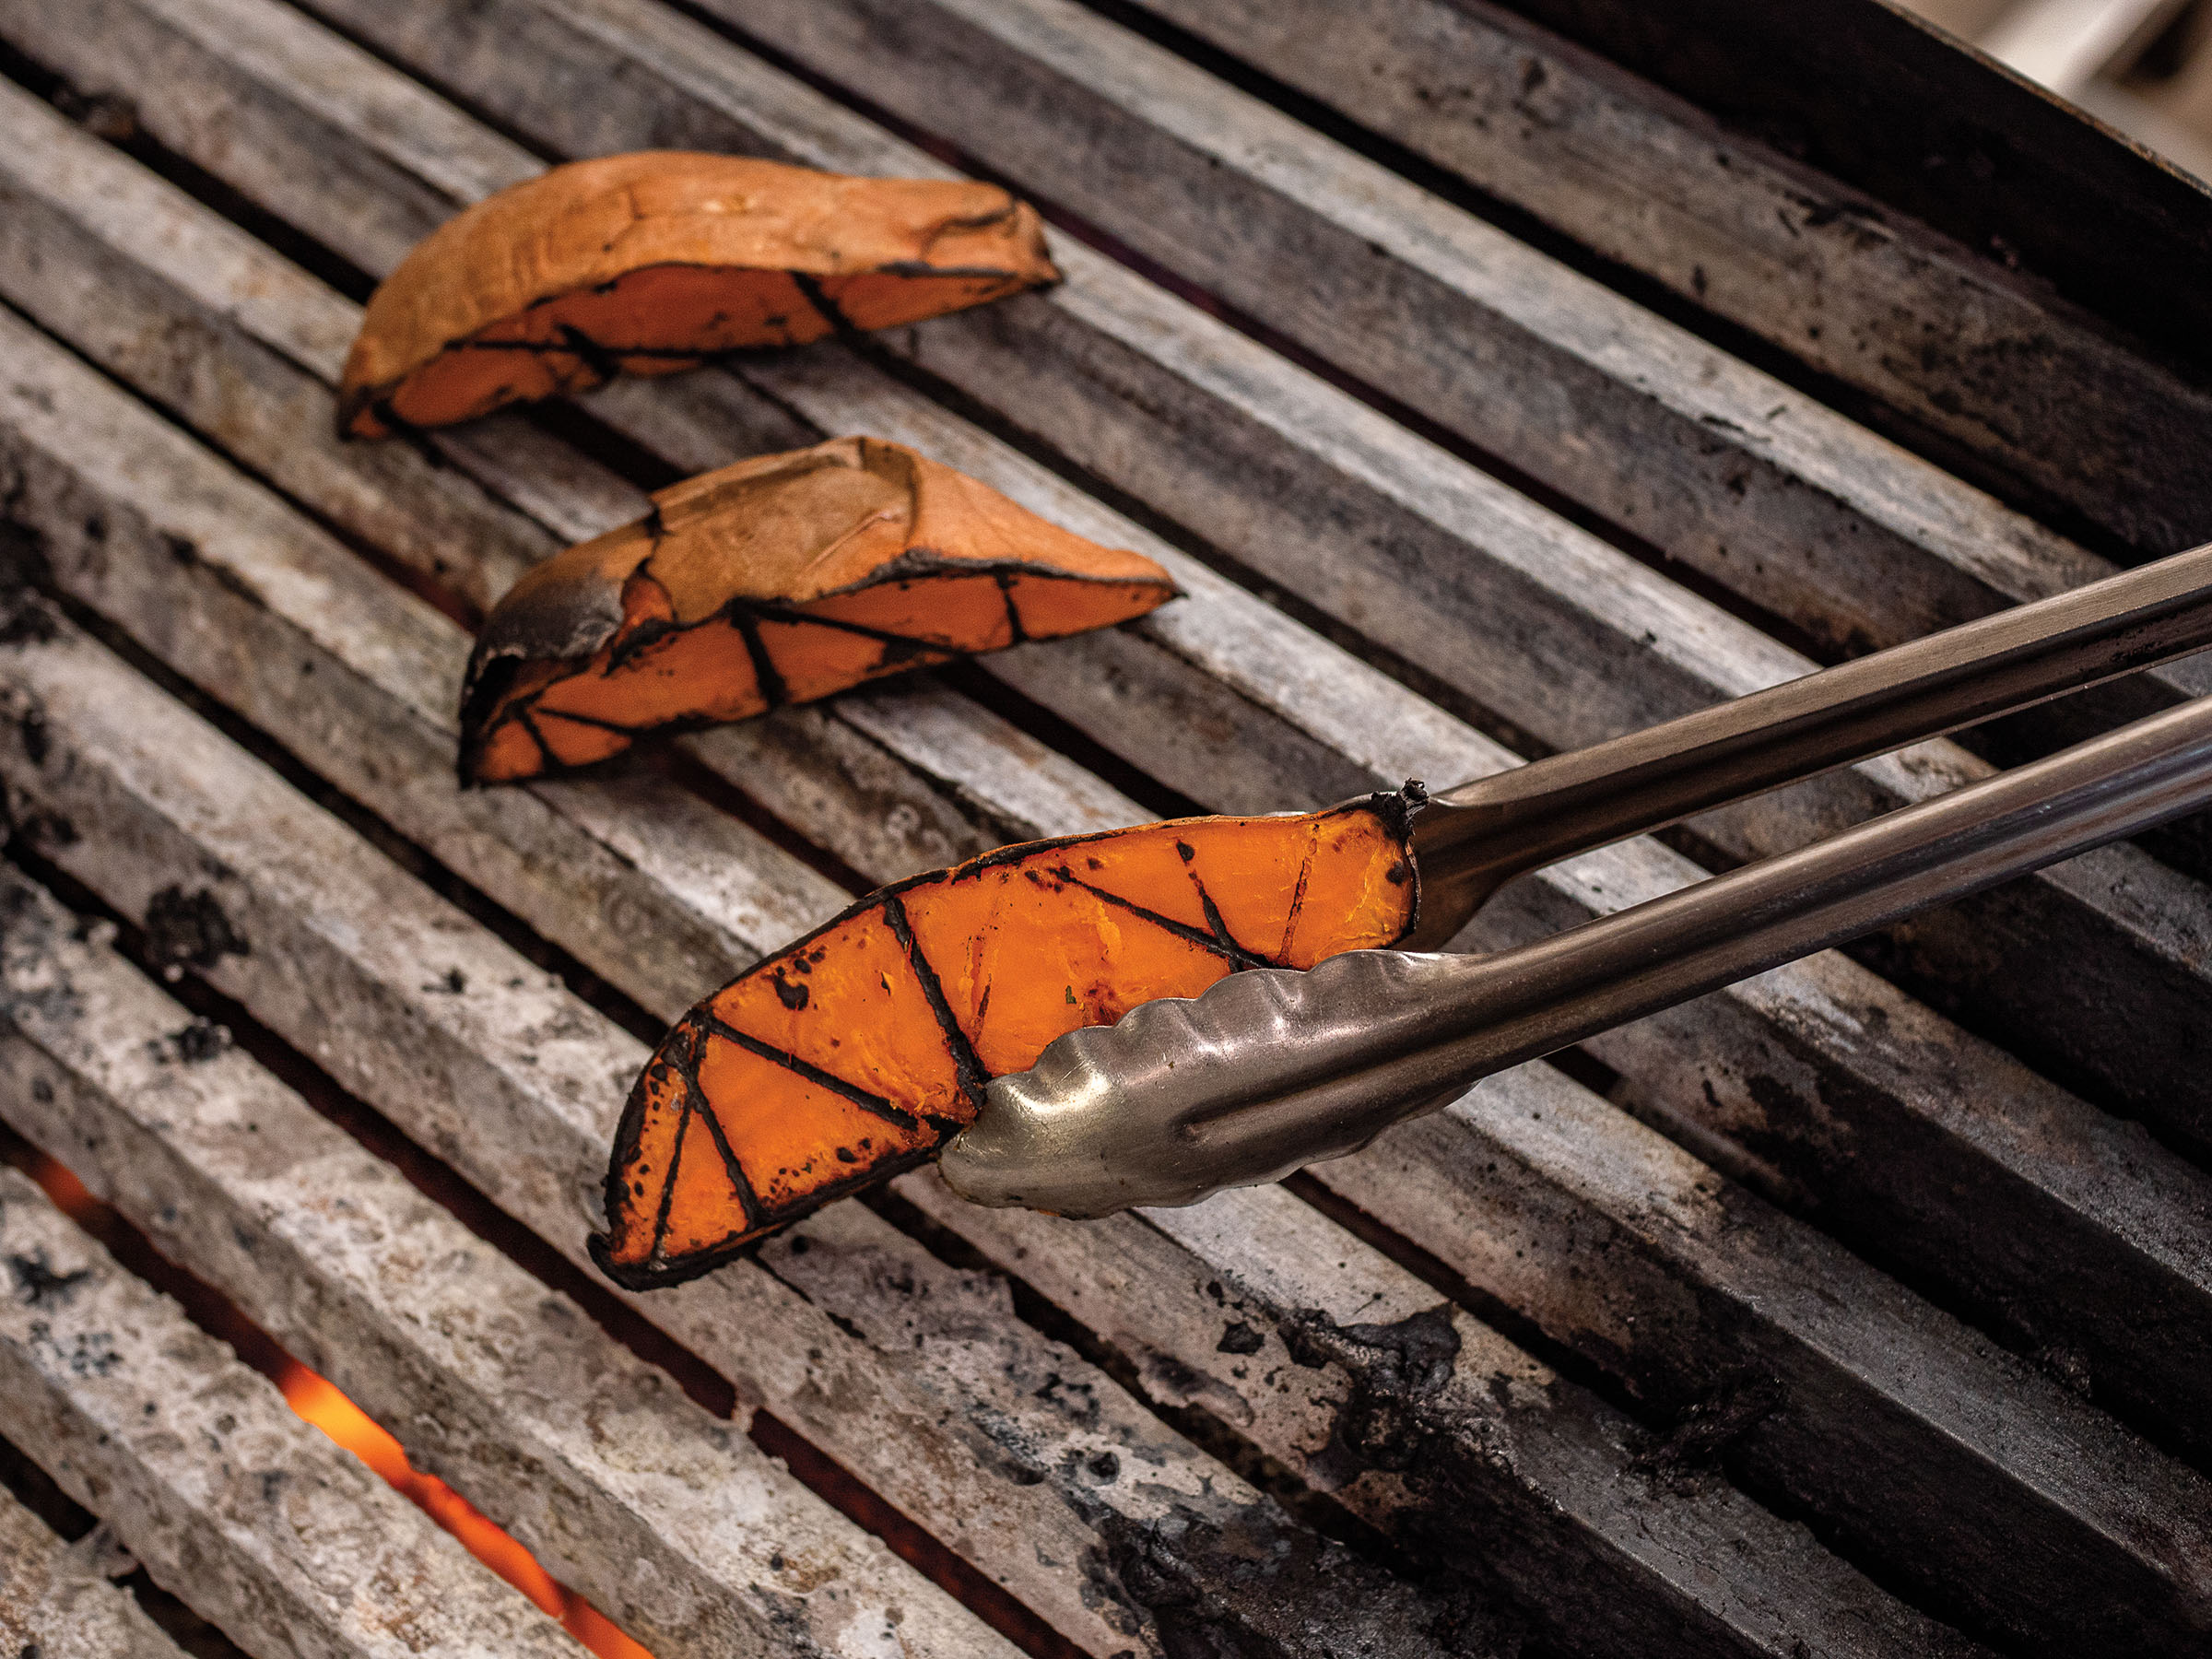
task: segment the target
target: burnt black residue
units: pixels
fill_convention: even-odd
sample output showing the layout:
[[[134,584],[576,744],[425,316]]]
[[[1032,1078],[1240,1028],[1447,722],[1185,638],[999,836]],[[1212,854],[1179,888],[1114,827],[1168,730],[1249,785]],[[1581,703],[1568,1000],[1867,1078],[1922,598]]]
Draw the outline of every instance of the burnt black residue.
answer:
[[[23,1254],[12,1254],[7,1259],[16,1300],[32,1308],[42,1308],[66,1302],[76,1286],[90,1277],[89,1268],[61,1274],[53,1269],[43,1248]]]
[[[49,810],[36,810],[12,821],[12,830],[38,852],[50,853],[75,845],[81,838],[74,823],[65,815]]]
[[[1122,1619],[1134,1615],[1151,1623],[1169,1659],[1244,1659],[1245,1655],[1339,1654],[1364,1659],[1502,1659],[1517,1648],[1495,1597],[1455,1564],[1426,1560],[1418,1574],[1406,1577],[1299,1522],[1268,1499],[1239,1502],[1218,1497],[1175,1504],[1166,1515],[1143,1524],[1103,1506],[1086,1516],[1104,1542],[1083,1564],[1091,1591]],[[1452,1375],[1460,1345],[1447,1311],[1441,1307],[1395,1324],[1337,1326],[1319,1315],[1304,1314],[1277,1326],[1299,1364],[1345,1363],[1351,1371],[1361,1426],[1341,1429],[1384,1463],[1374,1439],[1390,1435],[1381,1402],[1393,1394],[1418,1402],[1441,1393]],[[1258,1352],[1265,1339],[1250,1323],[1228,1324],[1220,1347],[1235,1354]]]
[[[1449,1305],[1441,1304],[1394,1323],[1337,1325],[1315,1312],[1292,1314],[1281,1326],[1287,1346],[1299,1364],[1316,1368],[1335,1361],[1359,1371],[1372,1383],[1412,1397],[1428,1398],[1441,1392],[1449,1381],[1461,1346]]]
[[[202,1017],[167,1036],[164,1045],[168,1054],[187,1065],[202,1064],[215,1059],[231,1046],[231,1034],[228,1028]]]
[[[1462,1347],[1450,1306],[1443,1303],[1392,1324],[1337,1324],[1315,1311],[1294,1312],[1276,1327],[1295,1365],[1328,1370],[1331,1393],[1342,1392],[1327,1443],[1305,1466],[1310,1483],[1332,1491],[1373,1470],[1395,1477],[1410,1500],[1394,1515],[1386,1531],[1406,1571],[1420,1583],[1448,1585],[1460,1606],[1488,1610],[1463,1626],[1498,1651],[1511,1651],[1510,1635],[1536,1617],[1573,1652],[1702,1652],[1648,1644],[1654,1627],[1622,1594],[1619,1580],[1594,1561],[1561,1571],[1583,1552],[1583,1542],[1546,1500],[1531,1495],[1514,1470],[1509,1420],[1518,1407],[1490,1387],[1476,1394],[1454,1383]],[[1532,1397],[1530,1407],[1548,1413],[1560,1404],[1555,1397],[1539,1406]]]
[[[1769,1374],[1748,1374],[1729,1380],[1682,1410],[1668,1431],[1635,1455],[1633,1466],[1654,1476],[1679,1477],[1696,1474],[1716,1465],[1726,1451],[1780,1408],[1785,1401],[1783,1383]]]
[[[1240,1356],[1249,1355],[1258,1352],[1265,1344],[1265,1336],[1260,1331],[1241,1321],[1232,1321],[1225,1328],[1217,1347],[1217,1351]]]
[[[50,643],[58,636],[58,624],[51,609],[35,596],[18,593],[0,601],[0,648]]]
[[[248,942],[234,927],[211,891],[203,888],[189,894],[174,884],[157,892],[149,901],[144,929],[146,950],[155,967],[189,966],[204,970],[213,968],[225,955],[245,956],[251,953]]]
[[[1334,1363],[1343,1366],[1351,1384],[1326,1453],[1314,1474],[1341,1482],[1369,1468],[1400,1473],[1414,1465],[1430,1431],[1417,1419],[1421,1406],[1440,1394],[1450,1381],[1461,1344],[1448,1306],[1441,1305],[1393,1324],[1337,1325],[1316,1312],[1297,1312],[1277,1327],[1294,1362],[1316,1369]]]
[[[1084,1564],[1091,1585],[1124,1606],[1137,1606],[1151,1617],[1167,1659],[1256,1659],[1288,1653],[1340,1654],[1367,1659],[1502,1659],[1515,1650],[1487,1599],[1473,1593],[1464,1580],[1442,1578],[1418,1585],[1401,1581],[1342,1546],[1297,1524],[1265,1500],[1202,1512],[1185,1504],[1147,1525],[1112,1514],[1101,1518],[1105,1547]]]

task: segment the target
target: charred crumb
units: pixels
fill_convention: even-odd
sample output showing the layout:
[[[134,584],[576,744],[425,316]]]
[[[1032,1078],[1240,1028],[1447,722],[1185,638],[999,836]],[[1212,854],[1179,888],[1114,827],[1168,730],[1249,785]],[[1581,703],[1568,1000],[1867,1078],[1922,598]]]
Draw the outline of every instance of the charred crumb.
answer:
[[[58,637],[59,624],[51,607],[38,594],[19,590],[6,595],[4,607],[0,607],[0,648],[51,643]],[[5,585],[11,572],[0,569],[0,585]]]
[[[58,112],[95,136],[119,145],[135,138],[140,125],[136,107],[133,100],[114,92],[84,93],[65,86],[55,88],[51,100]]]
[[[14,1299],[27,1306],[40,1308],[65,1302],[78,1285],[91,1277],[90,1268],[58,1274],[52,1268],[46,1252],[41,1248],[26,1254],[12,1254],[8,1259],[8,1266],[15,1284]]]
[[[49,810],[38,810],[14,821],[13,830],[36,850],[44,853],[75,845],[81,838],[73,822],[64,815]]]
[[[1044,1382],[1032,1392],[1032,1396],[1052,1406],[1065,1413],[1072,1422],[1082,1428],[1094,1428],[1100,1418],[1101,1407],[1093,1383],[1082,1381],[1068,1381],[1056,1371],[1049,1373]]]
[[[1258,1352],[1265,1346],[1265,1336],[1263,1333],[1242,1321],[1234,1321],[1226,1326],[1215,1351],[1235,1355],[1248,1355]]]
[[[204,1064],[218,1057],[232,1045],[232,1034],[227,1027],[202,1017],[163,1038],[148,1040],[147,1047],[158,1065],[175,1061],[189,1065]]]
[[[155,893],[148,905],[143,931],[147,959],[169,978],[175,979],[185,965],[204,970],[215,967],[225,955],[248,956],[251,948],[246,939],[236,930],[212,892],[204,888],[188,895],[175,884]]]
[[[1427,805],[1430,797],[1422,780],[1407,779],[1400,789],[1375,792],[1368,796],[1366,804],[1382,820],[1394,838],[1403,842],[1410,833],[1413,820]]]

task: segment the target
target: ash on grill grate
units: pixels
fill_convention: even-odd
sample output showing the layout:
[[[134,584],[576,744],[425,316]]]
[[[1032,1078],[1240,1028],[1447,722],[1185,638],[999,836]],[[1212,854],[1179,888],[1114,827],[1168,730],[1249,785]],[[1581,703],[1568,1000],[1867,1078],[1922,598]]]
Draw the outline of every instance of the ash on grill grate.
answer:
[[[0,987],[7,1015],[0,1058],[12,1126],[65,1161],[176,1261],[229,1294],[245,1314],[401,1433],[411,1458],[455,1486],[659,1655],[729,1653],[779,1630],[803,1630],[828,1650],[860,1653],[896,1624],[922,1641],[994,1652],[983,1632],[899,1564],[854,1547],[838,1520],[736,1431],[685,1399],[674,1381],[627,1355],[577,1308],[498,1255],[239,1052],[188,1069],[148,1050],[184,1013],[114,954],[80,940],[74,918],[12,871],[0,870]],[[759,1582],[759,1563],[780,1554],[786,1565]]]
[[[114,1587],[110,1566],[83,1547],[95,1539],[91,1534],[74,1546],[65,1544],[11,1495],[0,1489],[0,1651],[41,1655],[42,1659],[182,1659],[182,1651],[147,1617],[128,1594]]]
[[[1908,635],[2101,568],[2061,536],[1357,153],[1066,0],[670,6],[658,0],[0,0],[0,35],[76,96],[127,100],[135,126],[112,142],[0,86],[0,472],[41,581],[234,722],[648,1013],[662,1017],[839,906],[862,883],[934,867],[1010,838],[1116,827],[1178,792],[1209,809],[1269,810],[1513,763],[1461,714],[1563,746],[1803,671],[1761,615],[1835,644]],[[1551,1372],[1333,1222],[1280,1192],[1090,1228],[971,1210],[906,1177],[903,1215],[970,1265],[954,1271],[882,1216],[828,1211],[749,1263],[635,1307],[1022,1604],[1054,1641],[1105,1656],[1543,1649],[1759,1653],[2168,1651],[2212,1629],[2203,1541],[2212,1192],[2202,1171],[2106,1110],[2140,1110],[2190,1142],[2204,1103],[2172,1082],[2206,997],[2211,903],[2188,872],[2121,850],[1917,937],[1916,975],[1985,1034],[1971,1037],[1893,983],[1833,956],[1612,1036],[1615,1092],[1709,1164],[1547,1067],[1314,1178],[1408,1260],[1438,1261],[1606,1397]],[[96,948],[10,935],[10,972],[65,960],[105,1021],[65,1030],[29,1002],[0,1056],[56,1090],[21,1108],[335,1367],[659,1650],[969,1651],[994,1639],[711,1426],[665,1380],[570,1320],[546,1323],[515,1271],[330,1142],[373,1241],[338,1229],[309,1148],[328,1130],[241,1054],[154,1066],[191,1030],[159,990]],[[639,515],[639,488],[849,429],[912,444],[1092,537],[1166,562],[1192,597],[1129,629],[991,660],[1002,713],[939,683],[874,691],[682,741],[682,764],[458,798],[450,786],[453,695],[467,642],[456,618],[562,543]],[[60,615],[0,634],[0,774],[22,832],[571,1260],[581,1260],[606,1134],[641,1050]],[[937,174],[967,154],[1082,218],[1212,312],[1073,241],[1052,294],[797,356],[616,386],[587,415],[501,418],[399,445],[339,446],[329,412],[358,309],[254,229],[350,284],[547,157],[693,144],[864,172]],[[1894,265],[2186,424],[2191,386],[1994,267],[1894,225],[1897,241],[1850,243],[1851,215],[1798,229],[1844,276]],[[1696,843],[1733,860],[1787,844],[1985,770],[1947,745],[1714,819]],[[1697,878],[1669,849],[1635,842],[1547,873],[1486,922],[1485,937],[1566,924]],[[1682,130],[1679,106],[1546,44],[1556,84],[1517,144]],[[708,1525],[732,1490],[777,1492],[869,1606],[896,1592],[904,1621],[838,1623],[841,1590],[810,1591],[805,1630],[773,1618],[794,1559],[765,1524]],[[1209,1427],[1393,1547],[1366,1555],[1324,1541],[1151,1410]],[[1965,435],[2038,488],[2107,512],[2111,480],[2033,441]],[[1053,1303],[1133,1390],[1025,1324],[981,1258]],[[1362,82],[1340,88],[1351,120],[1472,166]],[[291,1113],[297,1157],[257,1163],[222,1113]],[[1449,19],[1420,0],[1364,9],[1378,51]],[[1150,0],[1112,9],[1219,30],[1235,0]],[[2085,986],[2141,1002],[2122,1044],[2098,1047]],[[1746,202],[1804,171],[1732,139]],[[1989,1341],[2078,1357],[2082,1400]],[[2095,718],[2195,689],[2187,671],[2123,688]],[[476,1351],[452,1334],[501,1309],[531,1335]],[[1307,60],[1252,33],[1231,48],[1297,82]],[[1529,32],[1455,6],[1457,41]],[[1371,662],[1236,584],[1258,582]]]
[[[65,1492],[106,1515],[119,1540],[161,1582],[250,1644],[276,1649],[303,1636],[335,1652],[393,1655],[429,1649],[462,1655],[572,1655],[576,1650],[556,1625],[474,1562],[413,1507],[288,1409],[271,1385],[119,1267],[18,1171],[0,1169],[0,1253],[41,1269],[44,1288],[0,1302],[0,1433],[34,1452]]]

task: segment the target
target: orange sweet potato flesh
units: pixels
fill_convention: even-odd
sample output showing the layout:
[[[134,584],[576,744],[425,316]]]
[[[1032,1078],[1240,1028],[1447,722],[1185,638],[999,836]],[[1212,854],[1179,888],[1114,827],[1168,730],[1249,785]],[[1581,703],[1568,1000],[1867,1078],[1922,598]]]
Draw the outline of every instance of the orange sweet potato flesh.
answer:
[[[757,1239],[830,1200],[926,1160],[976,1114],[989,1077],[1030,1067],[1053,1040],[1081,1026],[1113,1022],[1135,1006],[1162,996],[1194,996],[1229,973],[1251,966],[1305,968],[1341,951],[1392,946],[1413,927],[1418,901],[1406,796],[1390,794],[1321,813],[1252,818],[1204,818],[1011,847],[878,891],[697,1005],[670,1030],[633,1088],[615,1143],[606,1185],[607,1232],[592,1242],[601,1269],[631,1288],[678,1283],[720,1265]]]
[[[338,413],[340,434],[371,437],[474,418],[506,404],[594,387],[618,373],[658,374],[683,370],[735,348],[802,345],[834,332],[877,329],[949,312],[1057,279],[1035,211],[995,186],[967,181],[859,179],[740,157],[654,150],[571,163],[499,192],[465,210],[419,243],[372,295],[343,374]]]
[[[525,576],[496,606],[480,634],[464,694],[461,771],[465,782],[506,782],[606,759],[652,727],[734,721],[933,662],[1117,623],[1153,609],[1177,591],[1160,566],[1135,553],[1100,547],[1035,516],[981,483],[898,444],[848,437],[722,468],[657,493],[650,517],[569,549]]]

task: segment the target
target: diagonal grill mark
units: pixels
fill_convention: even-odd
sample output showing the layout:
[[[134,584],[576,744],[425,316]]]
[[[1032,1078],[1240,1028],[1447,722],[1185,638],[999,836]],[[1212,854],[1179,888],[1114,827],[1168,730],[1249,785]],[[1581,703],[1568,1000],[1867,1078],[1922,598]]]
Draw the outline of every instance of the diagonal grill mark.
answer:
[[[376,399],[370,405],[370,413],[394,434],[410,434],[418,430],[414,424],[397,414],[391,395]]]
[[[1010,634],[1009,645],[1017,645],[1028,641],[1029,637],[1014,599],[1011,573],[1001,571],[994,572],[994,582],[1001,594]]]
[[[740,602],[733,602],[727,608],[732,620],[746,646],[764,703],[771,711],[789,703],[788,688],[768,651],[760,634],[757,620],[750,609]]]
[[[1310,878],[1318,851],[1318,825],[1308,824],[1309,846],[1300,865],[1292,899],[1287,915],[1279,950],[1284,959],[1288,959],[1298,921],[1301,913]]]
[[[618,358],[581,329],[564,321],[557,325],[558,331],[575,357],[603,382],[616,379],[621,371]]]
[[[690,1077],[677,1066],[677,1073],[684,1087],[673,1148],[664,1173],[662,1189],[646,1257],[648,1261],[665,1259],[667,1231],[672,1211],[677,1182],[691,1117],[695,1109]]]
[[[1269,959],[1250,953],[1222,929],[1211,934],[1187,925],[1078,877],[1068,865],[1058,866],[1050,873],[1109,903],[1154,924],[1179,938],[1228,959],[1236,969],[1278,966]]]
[[[556,719],[580,725],[604,730],[633,738],[652,727],[629,727],[606,719],[554,709],[534,708],[536,716],[550,720]]]
[[[1227,929],[1225,921],[1203,883],[1194,874],[1191,877],[1205,913],[1215,936],[1240,970],[1246,967],[1276,965],[1268,959],[1258,956],[1243,947]]]
[[[891,644],[908,645],[920,652],[956,653],[961,648],[945,645],[843,618],[815,614],[774,601],[737,602],[757,618],[789,626],[803,624],[831,629]]]
[[[902,903],[896,894],[886,894],[883,900],[883,911],[888,924],[913,968],[954,1062],[960,1087],[977,1112],[981,1112],[989,1078],[966,1035],[954,1018],[933,964],[916,944]]]
[[[551,768],[561,764],[554,755],[535,722],[529,705],[522,704],[515,707],[514,717],[524,727],[539,750],[542,768]],[[487,742],[491,734],[487,733]]]
[[[703,1118],[724,1164],[725,1173],[737,1193],[747,1219],[747,1234],[768,1224],[765,1208],[738,1162],[697,1073],[697,1023],[687,1020],[685,1041],[679,1049],[670,1051],[668,1061],[685,1083],[688,1105]]]
[[[790,702],[789,690],[757,628],[759,619],[771,620],[787,626],[804,624],[830,629],[910,649],[913,655],[908,666],[922,666],[930,656],[942,660],[960,654],[960,649],[841,618],[818,616],[774,602],[733,601],[716,615],[689,623],[659,622],[643,625],[621,638],[610,654],[606,675],[620,668],[652,645],[714,620],[726,614],[746,646],[767,706],[771,709]],[[633,726],[606,718],[540,706],[543,696],[564,679],[543,688],[513,714],[529,724],[532,709],[539,717],[561,720],[632,737],[671,722],[659,720]],[[530,729],[542,752],[547,749],[542,735],[532,724]],[[1008,578],[1002,574],[996,578],[1003,591]],[[556,764],[549,753],[545,755],[547,764]],[[1015,643],[1027,637],[1018,634]]]
[[[607,660],[600,677],[607,677],[623,669],[641,653],[662,641],[688,631],[689,626],[666,618],[654,617],[646,618],[618,635],[609,649]]]
[[[817,279],[810,275],[794,271],[789,274],[799,291],[838,337],[850,341],[860,336],[863,332],[854,325],[837,302],[828,295]]]
[[[871,1093],[797,1056],[740,1030],[710,1011],[701,1011],[697,1017],[702,1029],[755,1054],[900,1128],[911,1131],[919,1125],[916,1117],[884,1098]]]

